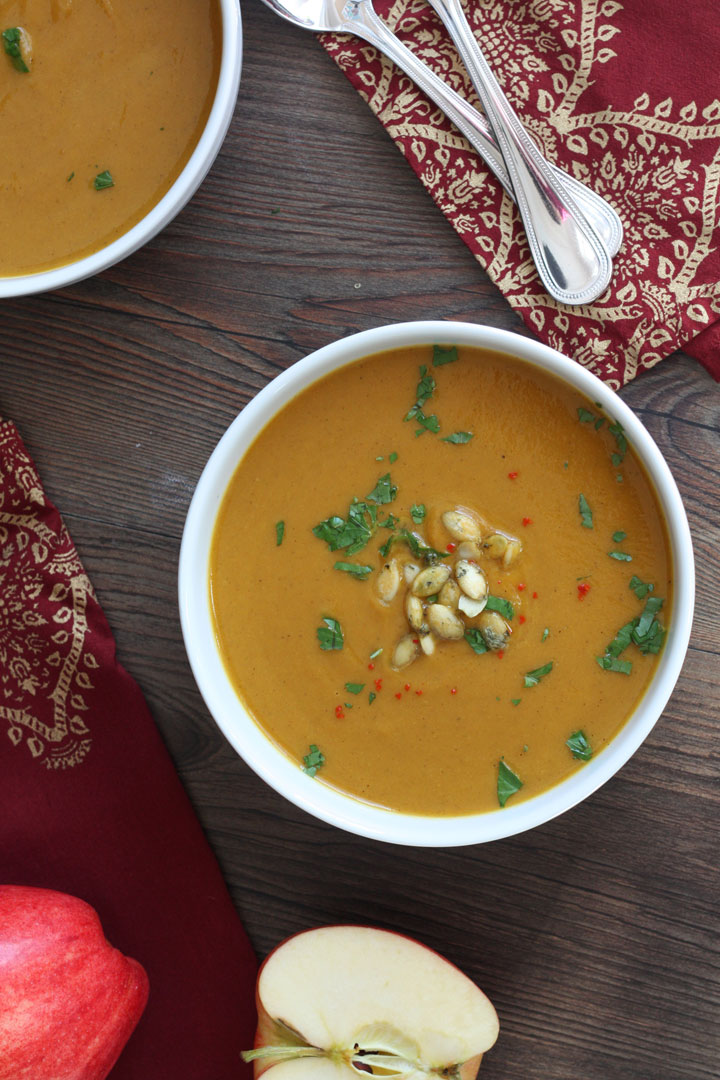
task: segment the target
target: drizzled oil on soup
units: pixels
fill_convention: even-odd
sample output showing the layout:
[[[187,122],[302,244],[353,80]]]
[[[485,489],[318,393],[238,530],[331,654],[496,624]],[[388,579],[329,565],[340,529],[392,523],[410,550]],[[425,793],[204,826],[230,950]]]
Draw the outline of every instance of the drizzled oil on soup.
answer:
[[[241,461],[224,496],[212,541],[210,585],[217,640],[238,695],[258,724],[313,782],[326,784],[372,804],[416,814],[453,815],[496,810],[545,791],[604,750],[643,695],[662,648],[671,600],[670,562],[665,530],[654,493],[618,422],[555,378],[516,359],[475,348],[424,345],[374,355],[332,373],[300,394],[262,431]]]
[[[0,156],[0,278],[52,269],[85,257],[114,241],[144,217],[169,189],[190,157],[206,123],[218,80],[221,43],[219,0],[163,0],[130,4],[116,0],[0,0],[0,114],[3,150]]]

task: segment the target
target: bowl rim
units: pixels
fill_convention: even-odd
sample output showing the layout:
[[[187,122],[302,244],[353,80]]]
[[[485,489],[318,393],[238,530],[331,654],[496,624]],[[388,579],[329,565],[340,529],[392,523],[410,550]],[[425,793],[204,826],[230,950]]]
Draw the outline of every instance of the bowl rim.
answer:
[[[538,340],[494,327],[460,322],[431,320],[384,325],[339,339],[305,356],[265,386],[241,411],[220,439],[202,471],[189,508],[181,542],[178,585],[181,625],[187,654],[197,685],[218,727],[245,762],[276,791],[313,816],[352,833],[380,841],[418,847],[457,847],[505,838],[541,825],[581,802],[611,778],[635,752],[658,721],[678,679],[688,647],[694,607],[695,575],[691,535],[681,496],[666,461],[644,425],[610,387],[578,363]],[[210,544],[216,515],[233,471],[255,437],[288,401],[325,374],[363,357],[399,346],[449,344],[477,346],[519,357],[559,377],[620,422],[652,483],[666,523],[674,584],[673,615],[655,676],[628,721],[607,747],[574,774],[539,795],[505,808],[471,815],[440,817],[407,814],[364,803],[309,777],[255,723],[232,686],[214,641],[208,579]]]
[[[242,23],[239,3],[235,0],[218,0],[221,17],[222,47],[217,87],[205,127],[192,153],[179,175],[168,190],[143,218],[114,241],[92,254],[45,271],[0,277],[0,299],[24,296],[63,288],[104,271],[132,254],[164,229],[193,196],[209,171],[221,147],[232,119],[238,94],[242,65]]]

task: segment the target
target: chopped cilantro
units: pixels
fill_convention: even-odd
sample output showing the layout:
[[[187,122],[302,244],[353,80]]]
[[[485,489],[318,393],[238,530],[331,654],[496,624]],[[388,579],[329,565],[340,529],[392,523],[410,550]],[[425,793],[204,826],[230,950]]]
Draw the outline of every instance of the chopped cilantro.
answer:
[[[448,436],[443,438],[441,441],[447,442],[453,444],[466,444],[474,437],[473,433],[461,431],[452,433]]]
[[[632,661],[622,660],[617,657],[605,654],[605,656],[596,658],[597,662],[602,669],[626,674],[630,674],[632,670]]]
[[[276,536],[276,546],[280,546],[282,544],[284,536],[285,524],[283,520],[277,522],[275,526]]]
[[[96,175],[93,182],[95,190],[100,191],[114,186],[114,180],[109,170],[106,170]]]
[[[421,365],[419,369],[420,373],[420,380],[418,383],[416,393],[416,408],[421,408],[432,395],[434,392],[436,385],[434,378],[425,365]]]
[[[549,635],[549,630],[546,626],[543,631],[541,638],[541,641],[544,642],[547,638]]]
[[[439,558],[448,558],[448,552],[441,552],[427,545],[415,534],[406,529],[401,529],[399,538],[407,543],[413,554],[418,558],[424,558],[431,562]]]
[[[505,598],[489,595],[487,599],[486,609],[490,611],[495,611],[502,615],[506,620],[512,620],[514,615],[514,609],[512,603]]]
[[[356,695],[360,693],[364,689],[365,683],[356,683],[346,682],[343,687],[349,692]]]
[[[548,674],[553,668],[553,661],[551,661],[546,664],[532,671],[528,672],[524,675],[524,686],[528,688],[536,686],[542,678]]]
[[[326,651],[343,649],[344,640],[343,632],[339,621],[329,616],[325,616],[321,619],[324,625],[318,628],[316,632],[321,649]]]
[[[606,421],[604,417],[599,417],[594,424],[595,430],[600,430]]]
[[[389,455],[388,459],[390,464],[394,464],[397,460],[398,456],[397,452],[391,452]]]
[[[410,514],[414,523],[417,524],[421,524],[425,518],[426,514],[426,508],[424,504],[413,504],[410,509]]]
[[[617,446],[617,454],[612,454],[611,459],[616,466],[622,463],[628,448],[627,440],[625,436],[623,427],[619,422],[615,422],[608,427],[608,431],[613,435]]]
[[[355,497],[348,510],[346,519],[336,514],[321,522],[313,528],[313,534],[327,543],[330,551],[345,549],[347,555],[355,554],[369,542],[377,526],[377,512],[375,506],[360,501]]]
[[[632,555],[624,552],[618,551],[612,551],[607,553],[610,557],[618,561],[623,561],[627,562],[632,561]]]
[[[522,788],[523,783],[510,767],[509,767],[502,758],[499,762],[497,782],[497,793],[499,805],[504,807],[508,799]]]
[[[29,73],[29,69],[23,57],[22,52],[21,45],[23,33],[20,27],[13,27],[7,29],[2,32],[2,38],[6,54],[10,57],[12,63],[16,70],[22,73]]]
[[[596,418],[594,413],[587,409],[583,407],[578,407],[577,412],[579,421],[583,423],[588,423],[594,421]]]
[[[520,704],[521,700],[520,698],[513,698],[515,699],[511,699],[511,703],[514,707]]]
[[[370,690],[368,700],[369,700],[369,704],[372,704],[376,698],[376,693]]]
[[[593,751],[583,731],[579,730],[571,734],[566,741],[566,744],[570,750],[573,757],[579,760],[586,761],[590,760],[593,754]]]
[[[394,542],[398,538],[394,535],[390,535],[385,543],[379,548],[379,552],[383,558],[387,558],[390,550]]]
[[[315,776],[318,769],[325,764],[325,757],[315,744],[310,744],[308,754],[304,756],[302,771],[311,777]]]
[[[578,503],[582,527],[593,529],[593,517],[591,509],[584,494],[579,495]]]
[[[480,631],[474,627],[465,632],[465,639],[476,654],[481,655],[487,652],[488,648]]]
[[[441,366],[454,362],[458,360],[457,346],[446,347],[435,345],[433,347],[433,356],[432,363],[434,367]]]
[[[440,429],[440,422],[435,414],[427,416],[419,409],[414,418],[421,426],[415,430],[416,437],[421,435],[428,431],[437,434]]]
[[[345,572],[360,580],[366,580],[368,576],[372,571],[372,567],[368,565],[364,565],[348,562],[338,561],[334,563],[334,569]]]
[[[630,581],[629,588],[634,591],[639,600],[645,599],[647,594],[654,591],[654,584],[650,583],[645,583],[637,576],[633,575]]]
[[[392,502],[395,498],[397,494],[397,486],[392,484],[390,474],[391,473],[387,473],[378,479],[376,486],[365,498],[369,501],[378,504],[386,504]]]
[[[620,530],[613,533],[612,538],[613,542],[617,543],[621,543],[627,536],[626,532]]]

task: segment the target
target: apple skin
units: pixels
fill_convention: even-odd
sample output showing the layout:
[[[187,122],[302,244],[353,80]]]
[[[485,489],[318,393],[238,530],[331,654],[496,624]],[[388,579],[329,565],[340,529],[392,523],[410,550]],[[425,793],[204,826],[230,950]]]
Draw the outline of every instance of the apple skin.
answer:
[[[148,977],[140,964],[116,950],[105,939],[97,913],[90,905],[75,897],[45,889],[13,885],[0,885],[0,1080],[104,1080],[115,1063],[146,1006],[149,988]]]
[[[312,931],[306,931],[284,938],[266,957],[260,967],[257,976],[255,997],[258,1020],[254,1042],[255,1049],[277,1044],[278,1032],[274,1017],[269,1014],[260,995],[261,980],[264,969],[274,956],[296,937],[312,933]],[[484,1053],[480,1052],[463,1062],[459,1067],[459,1080],[476,1080]],[[255,1080],[259,1080],[268,1071],[279,1066],[259,1058],[253,1062],[253,1072]],[[403,939],[418,947],[438,956],[433,950],[409,936],[393,931],[379,931],[384,935],[392,935]],[[441,957],[445,964],[457,971],[463,979],[465,976],[447,958]],[[352,929],[355,927],[335,927],[327,929]],[[373,931],[372,927],[365,926],[361,929]],[[265,1080],[272,1080],[272,1075]]]

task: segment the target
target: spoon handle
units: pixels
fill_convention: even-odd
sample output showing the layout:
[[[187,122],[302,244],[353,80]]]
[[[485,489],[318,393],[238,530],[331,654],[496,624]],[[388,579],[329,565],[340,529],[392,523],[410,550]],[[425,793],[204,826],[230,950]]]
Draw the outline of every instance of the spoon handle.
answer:
[[[441,79],[409,49],[405,46],[379,17],[367,1],[352,0],[345,7],[343,13],[345,24],[342,29],[364,39],[380,50],[414,81],[427,97],[435,103],[457,127],[491,169],[507,193],[515,200],[515,193],[501,152],[485,117]],[[581,208],[611,254],[615,254],[622,243],[623,231],[621,221],[612,207],[594,191],[556,167],[550,166],[559,181]]]
[[[505,160],[538,272],[548,292],[560,302],[574,304],[590,303],[605,291],[611,277],[612,265],[608,251],[569,193],[557,182],[556,175],[525,130],[492,72],[465,17],[460,0],[428,0],[448,30],[471,77]]]

